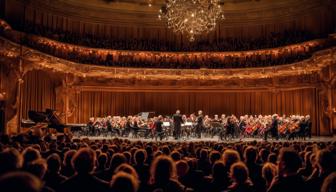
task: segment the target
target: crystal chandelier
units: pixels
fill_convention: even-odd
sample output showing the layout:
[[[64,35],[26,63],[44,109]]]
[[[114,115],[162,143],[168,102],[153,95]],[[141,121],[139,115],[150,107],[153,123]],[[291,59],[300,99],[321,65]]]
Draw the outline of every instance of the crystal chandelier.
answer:
[[[191,42],[195,40],[195,36],[203,33],[207,33],[215,29],[217,20],[225,19],[224,13],[221,5],[223,0],[166,0],[166,4],[159,10],[159,14],[158,16],[160,20],[164,20],[167,22],[168,28],[172,29],[176,33],[181,33],[187,36]]]

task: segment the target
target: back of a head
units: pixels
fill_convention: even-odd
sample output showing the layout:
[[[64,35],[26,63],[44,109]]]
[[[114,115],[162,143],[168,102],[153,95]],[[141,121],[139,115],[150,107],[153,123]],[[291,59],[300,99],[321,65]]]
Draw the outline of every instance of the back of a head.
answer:
[[[237,162],[233,164],[230,169],[230,175],[231,177],[236,183],[241,184],[245,183],[247,181],[249,173],[247,166],[242,162]]]
[[[42,188],[42,182],[35,176],[29,173],[23,172],[13,172],[5,174],[4,175],[0,177],[0,188],[2,192],[40,192]]]
[[[208,151],[205,149],[201,149],[200,154],[200,159],[204,160],[208,160]]]
[[[113,154],[113,155],[111,159],[110,165],[110,169],[113,171],[120,165],[127,162],[127,160],[125,156],[121,153],[117,153]]]
[[[223,156],[223,163],[224,161],[225,166],[229,167],[234,163],[240,161],[240,157],[238,152],[234,150],[230,149],[228,149],[224,151]]]
[[[154,160],[154,161],[151,166],[151,174],[152,182],[157,183],[162,183],[166,182],[176,175],[176,168],[174,164],[172,159],[168,156],[163,155],[158,157]]]
[[[33,160],[35,161],[29,163],[26,167],[26,169],[27,171],[41,179],[43,178],[47,170],[47,163],[44,159],[40,158],[41,159]]]
[[[47,159],[48,171],[52,173],[58,173],[60,171],[61,165],[61,160],[59,155],[55,153],[54,153],[50,155],[49,155]]]
[[[115,169],[115,173],[122,172],[123,172],[127,173],[131,175],[136,179],[140,178],[139,177],[138,174],[134,168],[130,165],[126,163],[124,163],[120,165]]]
[[[111,184],[111,191],[116,192],[136,192],[138,189],[139,184],[137,180],[131,175],[122,171],[117,173],[112,177]]]
[[[98,156],[97,160],[99,167],[104,168],[105,168],[108,160],[108,157],[106,153],[102,153]]]
[[[63,165],[66,166],[70,166],[71,164],[72,159],[75,154],[76,154],[76,150],[70,150],[66,152],[65,152],[63,161]]]
[[[277,168],[275,164],[271,163],[267,162],[269,163],[265,163],[262,168],[262,176],[266,181],[270,183],[272,180],[277,174]]]
[[[227,174],[224,162],[222,161],[216,161],[213,166],[212,169],[212,175],[214,179],[214,180],[218,180],[223,179],[227,177]]]
[[[335,171],[335,156],[332,152],[327,149],[322,149],[324,150],[320,150],[317,155],[317,161],[318,165],[322,171],[326,172],[330,172]]]
[[[7,149],[1,152],[0,155],[0,175],[11,171],[15,171],[21,168],[23,160],[21,155],[18,150],[17,150],[13,148],[11,149]]]
[[[76,152],[72,159],[72,165],[75,171],[79,174],[87,174],[91,172],[92,172],[93,169],[95,164],[96,158],[96,154],[92,149],[85,147],[87,148],[82,148]]]
[[[23,152],[22,154],[23,158],[23,162],[24,166],[35,160],[40,158],[41,156],[38,150],[35,149],[31,147],[27,147]]]
[[[185,176],[188,172],[189,170],[189,166],[187,162],[188,161],[182,160],[180,160],[176,162],[176,166],[177,174],[179,177]]]
[[[244,157],[246,162],[255,162],[257,158],[257,149],[255,147],[251,146],[250,146],[246,148],[244,152]]]
[[[288,173],[295,174],[301,166],[302,164],[301,160],[298,154],[294,149],[290,148],[283,148],[280,150],[279,159],[279,172],[281,175],[285,173],[288,174]]]
[[[170,156],[171,156],[172,159],[176,162],[180,160],[181,158],[181,154],[177,151],[176,150],[172,152]]]
[[[147,152],[143,149],[139,149],[135,152],[134,157],[134,162],[137,164],[142,164],[146,161],[147,157]]]
[[[325,178],[321,188],[321,192],[335,192],[336,190],[336,172],[333,172],[335,173],[331,173],[328,177]]]
[[[215,163],[218,159],[219,161],[221,157],[221,154],[217,151],[212,151],[210,154],[209,160],[210,158],[211,163]]]

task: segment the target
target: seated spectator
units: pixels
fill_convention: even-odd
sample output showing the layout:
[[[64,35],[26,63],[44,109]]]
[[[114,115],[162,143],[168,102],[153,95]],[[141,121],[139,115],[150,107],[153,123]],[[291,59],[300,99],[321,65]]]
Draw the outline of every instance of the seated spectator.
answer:
[[[230,178],[231,178],[233,182],[232,185],[229,186],[227,192],[253,192],[255,191],[252,183],[249,178],[249,174],[248,169],[245,164],[241,162],[237,162],[232,165],[230,169]]]
[[[250,146],[245,149],[244,154],[245,163],[248,168],[249,172],[249,177],[252,181],[257,191],[262,191],[266,190],[264,188],[265,185],[262,178],[261,173],[262,167],[260,164],[256,163],[257,159],[257,149],[254,147]]]
[[[177,177],[179,182],[181,182],[181,184],[186,185],[187,185],[188,181],[187,180],[189,179],[187,173],[188,175],[189,169],[190,169],[188,164],[187,161],[183,160],[180,160],[176,162]]]
[[[95,172],[94,174],[99,178],[101,177],[104,172],[105,172],[107,168],[108,156],[106,153],[103,153],[99,154],[99,155],[97,159],[97,169],[96,167]]]
[[[6,149],[0,153],[0,176],[8,172],[16,171],[22,168],[22,166],[23,160],[21,155],[18,150],[17,150],[13,148],[9,148],[7,149]]]
[[[83,191],[100,191],[105,192],[108,188],[108,183],[99,179],[91,174],[94,168],[96,160],[96,155],[94,151],[92,149],[88,148],[83,148],[76,152],[72,159],[72,165],[76,173],[75,175],[69,178],[69,179],[62,183],[58,191],[64,192]]]
[[[74,175],[75,173],[75,172],[72,166],[71,161],[76,152],[75,150],[70,150],[66,152],[65,151],[63,162],[63,167],[61,169],[61,174],[67,177],[70,177]]]
[[[212,168],[212,179],[211,179],[209,187],[210,191],[216,192],[220,192],[226,190],[230,184],[230,180],[229,179],[227,170],[223,161],[216,161]]]
[[[30,162],[31,164],[31,162],[40,158],[41,158],[40,152],[36,149],[33,148],[33,147],[29,147],[27,148],[22,152],[23,160],[23,168],[25,169]]]
[[[298,169],[300,168],[302,163],[300,158],[296,151],[294,149],[288,148],[282,148],[279,155],[278,171],[279,171],[278,177],[274,178],[268,192],[292,192],[305,191],[305,183],[303,179],[300,175],[297,174]]]
[[[271,181],[272,183],[274,177],[277,176],[278,172],[277,174],[277,168],[275,164],[268,162],[270,163],[265,163],[262,168],[262,177],[265,181],[265,191],[267,191],[271,184]]]
[[[140,178],[141,185],[145,185],[148,183],[149,179],[149,165],[145,163],[147,158],[147,152],[143,149],[139,149],[135,152],[134,156],[134,160],[135,164],[134,167]]]
[[[298,174],[299,174],[305,178],[308,178],[312,173],[313,169],[312,165],[310,161],[310,158],[312,154],[312,152],[306,152],[304,156],[304,167],[303,167],[298,170]]]
[[[176,169],[175,165],[173,161],[170,157],[166,156],[158,156],[154,161],[151,166],[151,181],[150,179],[151,186],[151,190],[149,191],[157,191],[159,190],[163,192],[180,192],[184,191],[184,186],[174,178],[176,178]]]
[[[211,170],[211,164],[209,160],[208,153],[209,152],[205,149],[203,149],[200,151],[200,155],[197,163],[198,165],[198,169],[202,171],[205,176],[208,176],[210,174]]]
[[[99,176],[99,178],[107,182],[109,182],[110,181],[112,177],[115,172],[115,169],[119,166],[124,163],[127,163],[127,160],[125,156],[121,153],[116,153],[112,156],[109,168],[105,170],[102,174],[96,176]]]
[[[325,179],[322,186],[321,191],[322,192],[335,192],[336,190],[336,172],[332,173],[327,177]]]
[[[335,164],[336,160],[335,156],[332,152],[327,149],[323,149],[318,152],[317,157],[318,174],[314,175],[307,180],[307,186],[310,190],[314,191],[318,191],[321,189],[323,182],[324,179],[330,174],[335,171],[336,171],[336,166]]]
[[[0,178],[0,188],[2,192],[41,192],[43,187],[42,183],[39,178],[29,173],[23,172],[12,172],[4,174]]]
[[[134,168],[135,167],[133,167],[130,165],[126,163],[124,163],[122,164],[115,169],[115,174],[119,172],[124,172],[131,175],[137,180],[139,181],[139,176]]]
[[[61,183],[65,181],[68,178],[60,174],[61,166],[61,160],[58,154],[57,153],[53,153],[47,158],[47,162],[48,168],[46,175],[44,177],[45,185],[55,190],[59,187]]]
[[[139,185],[138,180],[132,176],[132,175],[122,171],[116,173],[112,178],[110,186],[110,191],[113,192],[137,192]]]
[[[41,158],[38,159],[33,161],[29,163],[26,167],[26,171],[27,171],[39,178],[40,180],[44,180],[43,179],[47,170],[47,164],[45,160]],[[43,185],[41,191],[46,192],[52,192],[55,191],[44,184],[41,185]]]

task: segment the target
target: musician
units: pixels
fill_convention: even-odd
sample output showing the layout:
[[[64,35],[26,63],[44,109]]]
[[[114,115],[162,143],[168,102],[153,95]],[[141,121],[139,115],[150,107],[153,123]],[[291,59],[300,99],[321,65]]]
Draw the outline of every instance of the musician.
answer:
[[[207,115],[205,115],[204,118],[204,124],[205,132],[207,135],[208,136],[212,135],[213,130],[212,129],[211,125],[212,119]]]
[[[89,119],[89,123],[88,121],[87,125],[89,132],[88,134],[90,135],[94,135],[95,131],[94,124],[95,120],[94,117],[90,117]]]
[[[305,126],[306,124],[305,132],[305,136],[308,136],[309,140],[310,139],[312,134],[311,133],[312,128],[312,124],[311,120],[310,115],[306,115],[305,118]]]
[[[183,122],[182,115],[180,114],[180,110],[176,110],[176,112],[173,116],[174,130],[174,136],[176,140],[180,138],[181,136],[181,125]]]
[[[214,119],[212,119],[211,126],[212,126],[212,130],[211,137],[213,137],[213,136],[221,131],[221,120],[217,114],[215,114],[214,117]]]
[[[221,123],[224,125],[222,126],[226,126],[227,120],[227,118],[225,114],[222,114],[221,117]]]
[[[242,133],[246,132],[245,131],[245,128],[247,124],[246,125],[246,120],[245,116],[240,116],[240,119],[238,127],[239,127],[239,131]]]
[[[226,130],[227,128],[226,133],[226,135],[230,135],[232,139],[233,137],[234,139],[235,127],[235,123],[234,116],[229,116],[227,119]]]
[[[116,135],[120,136],[120,130],[118,128],[118,123],[114,121],[113,120],[111,116],[108,116],[106,119],[106,123],[107,131],[111,133],[118,134]]]
[[[154,124],[155,130],[155,141],[157,141],[157,137],[161,138],[160,139],[161,142],[164,135],[164,132],[162,127],[163,123],[162,119],[163,119],[161,115],[160,114]]]
[[[125,124],[125,128],[123,134],[124,135],[127,137],[128,137],[130,132],[131,132],[132,128],[132,117],[130,116],[128,116]]]
[[[279,139],[278,126],[279,122],[278,121],[278,115],[276,114],[275,113],[272,117],[272,122],[269,130],[265,131],[264,138],[265,142],[267,139],[267,137],[270,132],[272,136],[274,139],[275,137],[277,141]]]
[[[202,110],[199,110],[198,113],[198,115],[196,119],[196,125],[195,129],[197,137],[200,138],[201,138],[201,134],[203,129],[204,129],[204,118]]]
[[[133,137],[137,137],[138,136],[138,132],[140,128],[139,125],[139,120],[137,116],[135,117],[133,117],[132,120],[131,124],[131,128],[133,135]]]

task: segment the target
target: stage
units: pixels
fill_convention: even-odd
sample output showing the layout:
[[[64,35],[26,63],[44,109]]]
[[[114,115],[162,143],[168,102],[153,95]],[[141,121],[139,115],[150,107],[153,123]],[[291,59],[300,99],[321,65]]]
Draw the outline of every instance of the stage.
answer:
[[[122,139],[126,139],[132,141],[136,141],[155,142],[217,142],[221,143],[225,142],[225,143],[246,142],[256,141],[259,142],[264,142],[265,140],[261,138],[241,138],[243,139],[236,138],[228,140],[220,140],[218,136],[214,136],[213,138],[207,137],[197,138],[191,137],[193,138],[183,138],[176,140],[172,137],[168,137],[168,139],[164,139],[161,141],[159,139],[157,140],[150,138],[137,138],[127,137],[105,136],[74,136],[73,139],[79,139],[100,140],[109,140],[117,138]],[[269,139],[266,141],[271,142],[293,142],[297,141],[304,142],[329,142],[336,141],[336,137],[328,136],[315,136],[310,139],[307,138],[306,140],[300,139],[289,140],[283,139],[276,140],[274,139]]]

